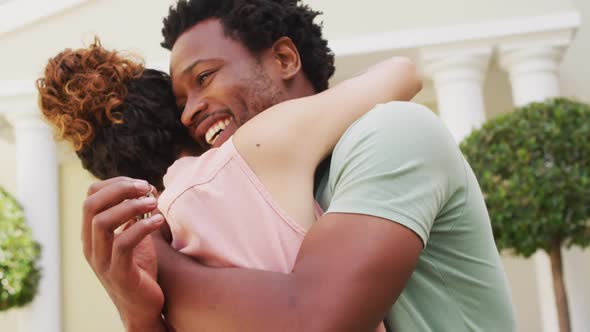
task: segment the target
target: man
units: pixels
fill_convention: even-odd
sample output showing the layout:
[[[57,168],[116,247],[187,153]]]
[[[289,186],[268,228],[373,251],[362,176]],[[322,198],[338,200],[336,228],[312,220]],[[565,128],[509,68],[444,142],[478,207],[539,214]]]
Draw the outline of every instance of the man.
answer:
[[[394,331],[512,331],[515,326],[509,291],[492,235],[486,208],[476,180],[449,133],[424,107],[408,103],[391,103],[374,110],[350,128],[334,151],[329,168],[319,170],[317,198],[327,212],[312,228],[305,238],[292,274],[285,274],[243,269],[218,269],[205,267],[176,252],[157,235],[153,240],[158,251],[159,288],[154,279],[153,243],[145,237],[163,224],[159,216],[137,223],[116,237],[112,231],[134,216],[154,209],[155,202],[149,199],[133,200],[151,190],[146,183],[124,178],[113,179],[93,185],[85,202],[83,238],[86,257],[116,305],[128,331],[166,331],[161,315],[165,293],[167,317],[173,323],[199,331],[372,331],[386,316]],[[196,141],[205,149],[218,146],[230,137],[238,127],[269,106],[285,100],[310,95],[326,89],[333,70],[333,57],[321,35],[321,28],[312,22],[318,13],[294,0],[194,0],[179,2],[164,21],[164,46],[171,49],[171,75],[178,104],[183,110],[182,121]],[[213,126],[221,119],[231,119],[228,126]]]

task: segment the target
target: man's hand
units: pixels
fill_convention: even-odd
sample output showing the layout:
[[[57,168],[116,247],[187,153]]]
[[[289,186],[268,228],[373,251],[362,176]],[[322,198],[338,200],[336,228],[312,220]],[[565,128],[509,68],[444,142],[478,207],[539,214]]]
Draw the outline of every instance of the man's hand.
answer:
[[[164,222],[162,214],[154,214],[150,218],[135,222],[134,217],[155,210],[157,205],[157,199],[143,197],[153,189],[147,182],[123,177],[119,177],[96,183],[89,188],[87,198],[84,203],[83,215],[82,238],[84,253],[86,259],[115,304],[128,331],[134,330],[143,331],[166,331],[162,323],[161,314],[164,302],[164,296],[157,282],[157,262],[153,243],[148,235],[158,229]],[[114,231],[124,225],[124,230],[119,232]]]

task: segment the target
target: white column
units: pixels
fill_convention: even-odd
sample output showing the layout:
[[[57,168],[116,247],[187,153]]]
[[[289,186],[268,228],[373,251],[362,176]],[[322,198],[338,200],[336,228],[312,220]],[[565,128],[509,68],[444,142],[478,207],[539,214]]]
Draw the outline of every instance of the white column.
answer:
[[[552,98],[560,96],[559,75],[559,66],[564,52],[569,41],[546,42],[541,45],[503,45],[499,47],[500,59],[501,66],[509,73],[514,103],[518,107],[534,102],[539,102]],[[549,257],[545,252],[539,251],[533,257],[535,264],[536,280],[540,303],[540,309],[544,332],[555,332],[559,331],[557,312]],[[568,293],[570,309],[570,317],[573,331],[585,331],[588,323],[587,313],[590,312],[590,308],[580,308],[578,304],[583,306],[586,297],[590,296],[590,287],[587,282],[581,282],[576,274],[577,266],[566,266],[574,257],[567,251],[563,249],[565,282]]]
[[[449,52],[438,52],[422,51],[422,59],[425,65],[424,70],[425,75],[433,81],[438,105],[439,114],[454,136],[458,143],[474,129],[480,127],[485,121],[485,111],[482,87],[491,52],[491,48],[474,49],[453,51]]]
[[[557,309],[555,296],[553,286],[553,281],[549,257],[544,251],[538,251],[534,254],[533,258],[535,266],[535,271],[537,287],[542,324],[544,332],[558,332],[559,330]]]
[[[16,197],[24,208],[28,224],[32,229],[34,238],[42,245],[42,255],[40,263],[42,275],[39,292],[31,306],[26,309],[25,318],[21,324],[21,331],[32,332],[42,331],[47,332],[61,332],[61,285],[60,242],[59,238],[60,230],[59,217],[58,164],[55,144],[52,138],[52,133],[46,124],[41,120],[37,109],[31,107],[26,109],[13,110],[4,114],[13,127],[15,136],[17,175],[16,173],[17,192]]]
[[[560,92],[558,71],[564,48],[565,47],[559,46],[500,46],[500,62],[502,67],[508,72],[511,84],[514,103],[517,107],[525,105],[529,103],[559,96]]]

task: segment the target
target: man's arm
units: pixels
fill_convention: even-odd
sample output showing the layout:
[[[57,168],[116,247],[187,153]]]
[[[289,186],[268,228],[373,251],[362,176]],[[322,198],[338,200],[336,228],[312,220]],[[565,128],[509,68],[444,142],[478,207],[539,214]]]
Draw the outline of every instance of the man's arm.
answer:
[[[168,318],[178,331],[320,331],[373,331],[382,320],[403,289],[413,270],[422,249],[422,243],[419,237],[405,227],[387,220],[365,215],[330,213],[322,217],[306,237],[297,260],[294,271],[290,274],[285,274],[254,270],[208,268],[175,251],[163,241],[157,241],[159,268],[159,282],[166,296]]]

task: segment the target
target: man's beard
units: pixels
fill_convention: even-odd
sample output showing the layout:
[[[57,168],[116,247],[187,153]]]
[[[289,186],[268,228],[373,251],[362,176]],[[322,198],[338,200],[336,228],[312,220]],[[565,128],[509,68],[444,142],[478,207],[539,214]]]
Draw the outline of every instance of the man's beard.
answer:
[[[287,99],[286,95],[266,73],[262,69],[262,67],[257,67],[253,75],[254,79],[242,82],[247,85],[245,99],[247,114],[243,114],[246,116],[240,116],[238,126],[244,125],[244,123],[263,111]]]

